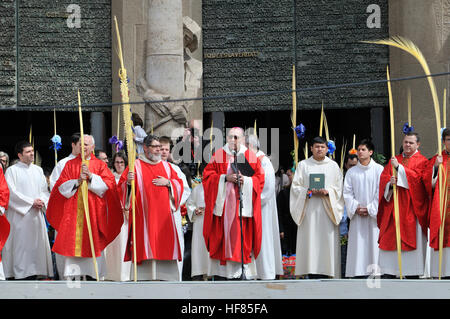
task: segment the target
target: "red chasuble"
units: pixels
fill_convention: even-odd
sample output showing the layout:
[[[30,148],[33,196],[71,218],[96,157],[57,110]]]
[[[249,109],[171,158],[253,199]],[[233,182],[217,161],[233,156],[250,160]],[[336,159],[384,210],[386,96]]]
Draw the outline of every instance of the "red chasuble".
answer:
[[[0,166],[0,206],[6,209],[7,211],[9,200],[9,187],[8,189],[7,183],[4,176],[2,168]],[[0,252],[6,242],[10,232],[10,225],[5,215],[1,215],[0,218]],[[1,260],[1,253],[0,255],[0,262]]]
[[[70,180],[78,179],[80,175],[81,163],[81,157],[79,156],[74,159],[68,161],[63,170],[51,193],[47,210],[47,218],[49,222],[57,231],[57,235],[52,250],[57,253],[65,256],[78,257],[92,257],[91,248],[81,193],[81,187],[79,187],[74,195],[69,198],[64,197],[59,191],[59,186]],[[88,192],[89,211],[90,221],[95,252],[96,257],[99,257],[104,249],[120,232],[121,227],[123,223],[123,215],[120,200],[118,194],[114,176],[105,163],[91,155],[88,166],[91,173],[100,176],[103,182],[107,185],[108,189],[101,197],[91,191]]]
[[[429,217],[430,239],[429,246],[437,250],[439,248],[439,230],[441,223],[440,214],[439,175],[437,172],[437,180],[434,189],[432,187],[433,167],[437,156],[436,154],[429,162],[426,171],[424,181],[431,198],[430,211]],[[450,198],[449,194],[445,208],[446,216],[444,230],[444,236],[443,247],[450,247],[450,219],[448,215],[450,212]],[[450,175],[450,167],[449,162],[450,158],[444,150],[442,153],[444,170],[447,175],[447,184],[443,186],[449,193],[450,185],[449,179]]]
[[[203,234],[208,251],[211,258],[220,260],[220,264],[225,265],[227,260],[237,262],[241,262],[241,232],[239,212],[239,202],[236,198],[234,213],[229,230],[229,240],[225,233],[225,216],[226,212],[227,200],[225,200],[222,216],[217,216],[213,214],[219,187],[220,176],[229,173],[229,164],[233,157],[226,153],[224,149],[221,149],[216,152],[208,165],[204,169],[202,182],[204,186],[205,200],[206,205],[205,210]],[[247,149],[244,154],[247,160],[255,173],[252,177],[253,187],[252,203],[253,205],[253,217],[242,217],[244,264],[251,263],[251,251],[256,259],[260,252],[262,231],[261,218],[261,193],[264,186],[264,174],[260,161],[253,152]],[[229,245],[231,253],[226,253],[226,245]],[[234,185],[234,192],[238,195],[237,185]]]
[[[404,158],[401,154],[396,156],[399,163],[403,165],[406,173],[409,190],[397,185],[398,194],[400,225],[401,245],[401,249],[405,251],[416,250],[416,219],[417,219],[425,235],[428,227],[428,217],[429,197],[423,181],[423,174],[427,165],[427,159],[418,151],[409,158]],[[392,166],[390,160],[380,176],[379,197],[379,205],[377,219],[377,223],[380,230],[379,235],[379,248],[385,250],[397,250],[394,211],[394,204],[393,195],[388,203],[383,195],[387,184],[392,176]]]
[[[182,260],[182,255],[173,213],[178,209],[183,191],[183,183],[171,166],[166,162],[162,161],[157,164],[151,164],[139,159],[135,161],[136,209],[136,247],[137,263],[139,264],[144,260],[152,259],[159,260]],[[132,206],[130,203],[129,216],[129,232],[125,255],[125,261],[133,260]],[[122,201],[124,204],[127,190],[127,182],[128,166],[123,173],[119,182],[118,187]],[[170,180],[171,186],[171,190],[165,186],[155,186],[152,181],[161,176]],[[171,196],[173,205],[171,208]]]

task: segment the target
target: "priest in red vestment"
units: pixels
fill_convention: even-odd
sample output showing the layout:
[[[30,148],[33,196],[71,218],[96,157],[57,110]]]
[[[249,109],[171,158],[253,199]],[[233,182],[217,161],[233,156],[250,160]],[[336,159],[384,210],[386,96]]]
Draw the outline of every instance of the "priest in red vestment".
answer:
[[[176,227],[174,212],[179,208],[183,190],[183,183],[169,163],[161,160],[160,143],[158,137],[149,134],[143,141],[143,152],[135,162],[135,172],[129,172],[128,166],[123,173],[118,185],[121,199],[129,213],[129,229],[128,242],[125,254],[125,261],[134,260],[133,235],[132,202],[130,204],[130,189],[131,181],[135,179],[136,198],[135,202],[136,240],[137,280],[166,280],[179,281],[181,277],[177,262],[182,260],[182,253],[180,245],[180,239]],[[131,278],[135,277],[133,272]]]
[[[8,209],[9,197],[9,189],[5,178],[3,172],[2,166],[0,164],[0,268],[1,266],[1,251],[9,235],[10,229],[10,225],[4,213]],[[3,267],[0,270],[0,278],[2,277],[3,271]]]
[[[251,270],[256,267],[248,267],[258,256],[261,246],[262,227],[261,222],[261,193],[264,186],[264,173],[262,169],[260,160],[256,157],[256,154],[244,146],[244,133],[242,128],[232,128],[227,135],[227,144],[222,148],[216,151],[203,173],[203,181],[205,197],[205,210],[203,234],[210,258],[210,271],[209,275],[230,278],[239,278],[242,274],[242,258],[244,265],[244,273],[246,278],[251,278],[257,275]],[[253,176],[238,176],[234,171],[231,163],[244,156],[254,172]],[[237,183],[241,184],[242,198],[242,216],[243,256],[241,249],[241,230],[239,212],[238,188]]]
[[[392,188],[393,183],[397,185],[398,194],[402,259],[402,274],[406,276],[422,276],[424,272],[424,266],[426,254],[426,244],[427,238],[429,197],[423,179],[428,160],[419,152],[420,141],[418,133],[410,132],[404,136],[402,144],[403,148],[403,153],[393,157],[385,167],[380,177],[379,197],[380,201],[378,210],[377,221],[380,230],[379,239],[380,256],[379,260],[382,273],[395,276],[399,276],[399,268],[397,258],[396,231],[394,213],[394,204]],[[397,178],[392,175],[392,166],[397,172]]]
[[[425,174],[425,184],[430,195],[429,231],[429,245],[432,249],[430,253],[430,273],[431,277],[439,277],[439,235],[441,223],[440,202],[440,195],[439,184],[440,182],[438,170],[439,164],[442,164],[447,178],[442,191],[442,195],[445,196],[445,191],[450,192],[450,184],[449,180],[450,176],[450,129],[445,128],[442,133],[442,140],[444,144],[444,149],[441,155],[436,154],[429,162]],[[441,277],[450,277],[450,218],[447,217],[450,212],[450,196],[448,195],[447,201],[444,206],[446,216],[445,219],[443,242],[442,269]]]
[[[97,259],[98,269],[100,278],[107,274],[103,253],[104,248],[119,234],[123,221],[122,209],[116,186],[115,177],[104,162],[96,158],[93,153],[96,143],[91,135],[85,135],[84,140],[85,155],[88,161],[88,165],[82,164],[81,154],[67,162],[58,180],[52,189],[47,210],[47,218],[52,227],[58,232],[52,249],[55,253],[65,256],[64,277],[88,275],[95,278],[95,271],[92,260],[92,253],[80,186],[83,179],[88,182],[88,192],[89,212],[95,255]]]

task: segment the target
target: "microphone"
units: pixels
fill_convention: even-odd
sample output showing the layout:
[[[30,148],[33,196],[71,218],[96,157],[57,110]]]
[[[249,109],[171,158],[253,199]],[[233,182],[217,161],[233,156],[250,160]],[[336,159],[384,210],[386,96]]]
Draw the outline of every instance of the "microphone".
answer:
[[[234,160],[231,164],[233,171],[237,174],[239,174],[239,171],[237,165],[237,154],[235,150],[232,150],[232,155],[234,156]]]
[[[239,181],[239,174],[240,176],[239,170],[237,164],[237,154],[236,150],[232,150],[232,153],[234,157],[234,161],[231,164],[233,170],[236,174],[238,176],[236,184],[238,189],[237,200],[239,200],[239,216],[240,226],[241,248],[241,280],[245,280],[246,279],[244,266],[244,245],[243,241],[242,208],[242,190]]]

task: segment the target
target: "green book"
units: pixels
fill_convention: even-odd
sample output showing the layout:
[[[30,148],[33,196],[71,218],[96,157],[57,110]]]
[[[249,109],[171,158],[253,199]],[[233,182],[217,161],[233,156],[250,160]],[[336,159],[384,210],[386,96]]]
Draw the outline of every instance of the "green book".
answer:
[[[310,174],[309,177],[309,189],[324,189],[325,187],[325,175],[323,174]]]

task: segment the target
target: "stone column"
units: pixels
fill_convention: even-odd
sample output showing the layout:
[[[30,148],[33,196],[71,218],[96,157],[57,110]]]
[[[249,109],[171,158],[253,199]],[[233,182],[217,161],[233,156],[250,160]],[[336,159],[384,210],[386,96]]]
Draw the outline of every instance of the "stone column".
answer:
[[[183,47],[183,34],[182,1],[178,0],[164,1],[166,0],[149,0],[148,7],[147,34],[146,59],[146,68],[145,79],[149,88],[157,95],[150,99],[157,100],[160,98],[179,99],[184,97],[184,70]],[[166,118],[168,121],[155,128],[155,134],[171,136],[173,129],[181,126],[173,121],[176,110],[181,105],[173,103],[166,103],[157,111],[155,111],[156,106],[150,105],[146,105],[145,119],[147,130],[151,125],[155,126]]]
[[[117,16],[122,42],[125,65],[130,82],[130,101],[145,101],[158,100],[170,98],[175,99],[186,97],[185,86],[185,70],[191,71],[192,67],[184,66],[184,52],[183,25],[183,16],[191,16],[197,24],[201,26],[201,0],[177,0],[173,1],[155,0],[112,0],[112,16]],[[203,114],[201,101],[196,101],[193,105],[186,103],[163,103],[156,105],[132,104],[132,112],[138,113],[144,120],[144,128],[149,134],[153,126],[160,125],[154,129],[155,134],[163,135],[170,135],[175,127],[182,127],[187,122],[193,120],[201,121]],[[112,68],[113,88],[113,102],[121,102],[117,73],[119,66],[117,55],[113,54]],[[201,61],[202,51],[200,42],[198,48],[192,55],[191,64]],[[116,135],[118,114],[117,107],[113,107],[112,122],[113,135]],[[116,39],[114,25],[113,30],[113,52],[116,52]],[[123,120],[122,122],[120,138],[123,138]],[[201,89],[199,94],[191,97],[201,96]],[[192,80],[192,75],[187,77]],[[197,39],[201,41],[199,35]],[[152,108],[156,108],[156,113]]]
[[[202,0],[183,0],[183,17],[190,17],[194,21],[201,27],[202,25]],[[208,128],[208,124],[203,122],[203,100],[198,100],[193,102],[188,112],[188,120],[196,120],[201,123],[200,128],[201,131]],[[192,57],[203,64],[202,36],[197,40],[199,41],[197,50],[192,53]],[[195,97],[198,97],[202,96],[202,86]]]

